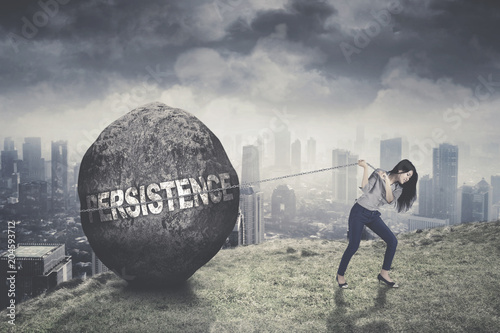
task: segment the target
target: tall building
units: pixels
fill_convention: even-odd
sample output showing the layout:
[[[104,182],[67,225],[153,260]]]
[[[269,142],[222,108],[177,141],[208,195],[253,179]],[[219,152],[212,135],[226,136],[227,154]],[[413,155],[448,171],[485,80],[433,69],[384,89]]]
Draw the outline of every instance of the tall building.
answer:
[[[4,151],[12,151],[16,150],[15,148],[15,144],[14,140],[10,137],[6,137],[4,140]]]
[[[75,207],[79,207],[78,186],[78,179],[80,167],[80,163],[76,163],[73,168],[73,181],[71,185],[69,190],[71,191],[70,198],[72,198],[71,206]]]
[[[23,170],[21,170],[21,182],[40,181],[45,181],[45,164],[44,159],[41,158],[41,137],[28,137],[24,139],[23,148]]]
[[[238,216],[238,217],[234,227],[231,233],[228,237],[228,238],[224,247],[226,248],[235,247],[239,246],[243,244],[244,236],[243,217],[240,209]]]
[[[418,184],[418,200],[419,208],[418,215],[424,217],[432,217],[433,211],[433,180],[427,175],[425,175],[419,179]]]
[[[458,146],[444,143],[433,149],[433,191],[434,195],[433,206],[433,217],[441,219],[449,219],[451,225],[459,223],[458,218],[457,191],[458,169]]]
[[[459,190],[460,194],[460,205],[461,209],[460,220],[462,223],[471,222],[473,221],[473,209],[474,193],[473,186],[469,186],[464,184]]]
[[[348,179],[347,184],[347,202],[350,203],[354,203],[358,196],[358,187],[357,180],[358,168],[354,167],[350,167],[348,168],[347,169],[347,175]],[[358,155],[348,155],[348,164],[358,163]]]
[[[483,179],[479,183],[474,186],[469,186],[465,185],[460,188],[461,196],[461,217],[460,221],[463,223],[469,222],[486,221],[490,220],[491,206],[491,188],[487,182]]]
[[[380,168],[384,170],[388,171],[392,170],[395,165],[402,160],[402,151],[403,149],[402,138],[392,138],[394,139],[380,140]]]
[[[500,220],[500,203],[495,203],[497,204],[492,204],[491,215],[490,220]]]
[[[61,283],[72,279],[72,263],[71,256],[65,256],[65,244],[43,244],[19,244],[15,250],[16,277],[15,290],[16,303],[20,302],[39,295],[45,291],[49,290]],[[4,251],[0,256],[0,271],[5,272],[14,270],[9,265],[9,251]],[[0,285],[0,297],[4,305],[8,300],[5,279]]]
[[[92,275],[100,274],[101,273],[108,272],[109,270],[109,268],[102,263],[100,259],[96,256],[93,250],[91,250],[92,258]]]
[[[13,173],[17,172],[16,167],[16,160],[18,160],[18,152],[15,148],[14,141],[10,137],[4,138],[4,148],[1,154],[1,174],[2,178],[7,178],[11,177]]]
[[[282,168],[290,168],[290,152],[291,138],[290,131],[284,126],[284,128],[278,132],[274,132],[275,140],[275,166]]]
[[[338,169],[334,169],[332,173],[332,189],[333,199],[338,202],[347,203],[347,168],[340,168]],[[336,149],[332,151],[332,167],[336,166],[345,165],[347,164],[348,156],[348,151],[344,150]]]
[[[11,190],[11,197],[16,198],[20,197],[19,196],[19,195],[20,174],[16,172],[14,172],[10,177],[2,179],[2,182],[0,182],[1,186],[3,186]]]
[[[292,143],[291,148],[291,160],[292,172],[295,173],[299,173],[301,170],[301,144],[300,140],[297,139]]]
[[[252,183],[260,180],[260,167],[259,150],[257,146],[252,145],[248,145],[243,147],[242,165],[242,170],[241,183]],[[259,191],[260,189],[260,184],[253,184],[254,190]]]
[[[316,160],[316,140],[312,137],[308,139],[307,144],[307,162],[311,170],[315,168]]]
[[[255,192],[252,187],[245,187],[240,189],[240,208],[242,217],[243,235],[243,245],[258,244],[264,241],[264,235],[265,229],[263,215],[263,196],[262,192]]]
[[[357,168],[349,168],[343,167],[332,170],[332,187],[333,199],[337,202],[347,204],[353,203],[358,194],[357,189],[359,185],[357,183]],[[352,155],[349,151],[338,149],[332,150],[332,167],[356,163],[358,159],[358,155]]]
[[[478,221],[489,221],[491,212],[492,204],[492,189],[490,185],[486,181],[483,177],[482,180],[475,185],[476,196],[475,197],[474,204],[473,217]]]
[[[491,176],[492,196],[492,204],[496,204],[500,203],[500,175],[495,175],[497,176]]]
[[[52,191],[52,210],[54,212],[67,210],[68,206],[68,164],[67,141],[58,141],[56,142],[52,142],[51,157],[52,157],[51,161]]]
[[[286,185],[278,185],[273,191],[271,204],[272,210],[272,218],[274,222],[278,223],[281,227],[284,225],[293,223],[295,219],[296,213],[296,198],[294,190],[290,186]]]

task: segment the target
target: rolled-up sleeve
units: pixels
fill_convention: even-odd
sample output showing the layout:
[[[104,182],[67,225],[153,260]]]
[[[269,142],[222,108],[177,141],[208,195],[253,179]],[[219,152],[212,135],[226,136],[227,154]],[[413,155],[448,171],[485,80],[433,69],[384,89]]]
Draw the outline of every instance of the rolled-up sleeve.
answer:
[[[401,196],[402,192],[402,188],[400,186],[393,191],[393,199],[391,203],[388,204],[394,207],[396,207],[396,203],[400,196]],[[387,203],[387,200],[386,201]]]

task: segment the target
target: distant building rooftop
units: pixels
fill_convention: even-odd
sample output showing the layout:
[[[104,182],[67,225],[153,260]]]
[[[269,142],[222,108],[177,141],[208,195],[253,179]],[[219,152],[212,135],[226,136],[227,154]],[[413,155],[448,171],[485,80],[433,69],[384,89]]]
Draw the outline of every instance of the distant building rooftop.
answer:
[[[59,247],[61,245],[24,245],[20,244],[20,246],[15,250],[15,254],[17,258],[41,258],[50,253]],[[5,251],[0,257],[8,257],[8,251]]]

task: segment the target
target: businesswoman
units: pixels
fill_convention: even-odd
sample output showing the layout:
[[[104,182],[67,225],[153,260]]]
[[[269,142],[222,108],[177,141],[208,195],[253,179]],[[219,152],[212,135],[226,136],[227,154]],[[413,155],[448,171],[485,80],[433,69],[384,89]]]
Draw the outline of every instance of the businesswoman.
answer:
[[[336,279],[340,288],[348,288],[344,275],[350,260],[359,247],[364,224],[382,239],[387,243],[387,246],[381,271],[377,278],[379,282],[383,282],[388,286],[396,288],[399,286],[389,277],[389,272],[396,249],[397,245],[397,240],[395,236],[389,228],[380,217],[380,213],[377,208],[389,203],[401,213],[410,209],[416,199],[416,184],[418,180],[418,175],[414,166],[409,160],[406,159],[399,162],[391,171],[387,172],[381,169],[377,169],[368,177],[368,166],[364,160],[359,160],[358,165],[364,168],[364,171],[361,190],[362,188],[363,193],[356,201],[350,212],[348,223],[349,230],[348,234],[349,240],[348,246],[343,255],[338,269]]]

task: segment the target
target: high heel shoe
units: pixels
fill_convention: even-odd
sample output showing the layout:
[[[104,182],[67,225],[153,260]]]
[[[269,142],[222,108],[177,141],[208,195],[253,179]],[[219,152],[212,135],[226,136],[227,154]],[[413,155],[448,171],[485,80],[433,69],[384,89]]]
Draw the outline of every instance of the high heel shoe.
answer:
[[[386,279],[381,276],[381,274],[378,274],[377,279],[378,277],[379,285],[381,281],[382,282],[383,282],[388,286],[393,288],[397,288],[399,287],[396,282],[390,282],[386,280]]]
[[[348,284],[346,283],[340,284],[338,281],[338,276],[336,276],[336,280],[339,286],[339,288],[346,289],[348,288]]]

